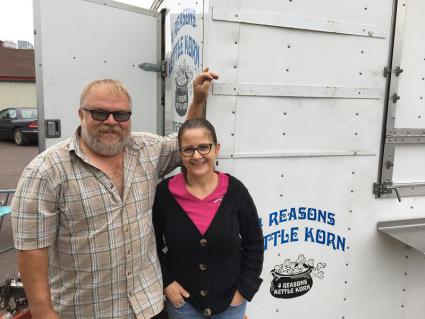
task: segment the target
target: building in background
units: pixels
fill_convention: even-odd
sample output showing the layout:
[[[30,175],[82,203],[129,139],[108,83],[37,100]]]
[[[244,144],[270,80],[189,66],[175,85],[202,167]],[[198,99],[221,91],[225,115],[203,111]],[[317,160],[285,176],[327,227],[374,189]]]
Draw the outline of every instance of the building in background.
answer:
[[[0,40],[0,110],[7,107],[24,106],[37,107],[36,97],[35,76],[34,55],[34,51],[32,48],[32,44],[26,41],[18,41],[18,44],[10,41],[5,42]],[[19,47],[26,48],[21,50]]]

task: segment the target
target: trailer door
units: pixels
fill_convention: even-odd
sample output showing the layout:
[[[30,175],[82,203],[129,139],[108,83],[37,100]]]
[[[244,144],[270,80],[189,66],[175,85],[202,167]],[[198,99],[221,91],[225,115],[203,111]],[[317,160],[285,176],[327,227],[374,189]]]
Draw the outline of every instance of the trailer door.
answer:
[[[133,106],[132,131],[162,132],[162,112],[159,112],[160,86],[160,73],[147,71],[138,66],[149,62],[152,70],[160,64],[160,13],[108,0],[34,0],[35,52],[37,91],[37,100],[39,111],[39,146],[41,150],[71,136],[79,122],[77,111],[81,92],[87,83],[96,79],[111,78],[119,80],[127,87],[132,97]]]
[[[417,32],[424,27],[422,12],[425,8],[425,2],[418,0],[398,1],[392,61],[392,66],[386,71],[386,76],[390,78],[390,86],[388,100],[388,108],[380,178],[374,189],[377,196],[382,197],[394,197],[413,196],[425,196],[425,167],[422,163],[425,153],[425,115],[424,111],[425,101],[424,87],[425,83],[425,44],[421,37],[421,32]]]

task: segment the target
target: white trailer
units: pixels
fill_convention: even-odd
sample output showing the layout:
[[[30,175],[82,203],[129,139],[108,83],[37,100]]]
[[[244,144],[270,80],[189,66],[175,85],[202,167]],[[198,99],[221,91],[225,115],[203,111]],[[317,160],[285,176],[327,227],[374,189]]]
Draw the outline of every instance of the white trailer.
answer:
[[[47,130],[40,133],[40,144],[42,148],[69,136],[77,123],[76,110],[79,92],[90,79],[107,76],[122,79],[135,99],[135,128],[159,133],[175,131],[183,121],[191,96],[191,80],[206,65],[220,74],[207,103],[206,116],[215,125],[222,146],[217,168],[235,175],[244,182],[256,202],[264,233],[265,257],[262,286],[247,310],[248,319],[270,318],[415,319],[424,318],[425,272],[425,166],[420,162],[425,155],[425,44],[420,37],[425,29],[425,2],[418,0],[267,0],[171,0],[154,2],[150,11],[110,1],[66,0],[35,0],[37,80],[40,122]],[[44,134],[59,135],[59,126],[57,120],[61,120],[62,137],[50,139]],[[154,49],[146,57],[141,53],[148,48]]]

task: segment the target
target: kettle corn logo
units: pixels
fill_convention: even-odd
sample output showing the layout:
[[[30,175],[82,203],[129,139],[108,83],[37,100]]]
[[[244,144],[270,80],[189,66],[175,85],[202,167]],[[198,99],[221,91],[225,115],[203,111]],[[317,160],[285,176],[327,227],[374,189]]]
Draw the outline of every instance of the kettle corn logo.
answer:
[[[292,261],[289,259],[285,259],[283,264],[277,265],[275,267],[271,272],[273,278],[271,284],[270,291],[271,295],[277,298],[289,299],[301,296],[310,291],[313,285],[313,278],[324,279],[324,273],[323,269],[326,267],[326,263],[319,262],[315,265],[314,259],[308,259],[302,254],[298,256],[297,261]]]
[[[188,107],[189,96],[191,88],[188,84],[191,83],[193,76],[193,71],[190,67],[186,65],[186,61],[184,59],[183,64],[178,67],[176,74],[175,81],[176,85],[175,100],[175,108],[178,115],[183,116],[186,114]]]

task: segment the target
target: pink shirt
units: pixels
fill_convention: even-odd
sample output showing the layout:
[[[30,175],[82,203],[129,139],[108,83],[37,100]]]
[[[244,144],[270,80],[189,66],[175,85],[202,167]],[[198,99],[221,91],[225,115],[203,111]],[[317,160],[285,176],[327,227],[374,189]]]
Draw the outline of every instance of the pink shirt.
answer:
[[[229,182],[229,176],[221,172],[218,172],[219,176],[219,180],[216,188],[213,192],[203,199],[200,199],[188,192],[183,174],[182,173],[178,174],[171,178],[168,184],[168,188],[178,203],[187,214],[202,235],[204,235],[213,219],[218,209],[227,190]]]

